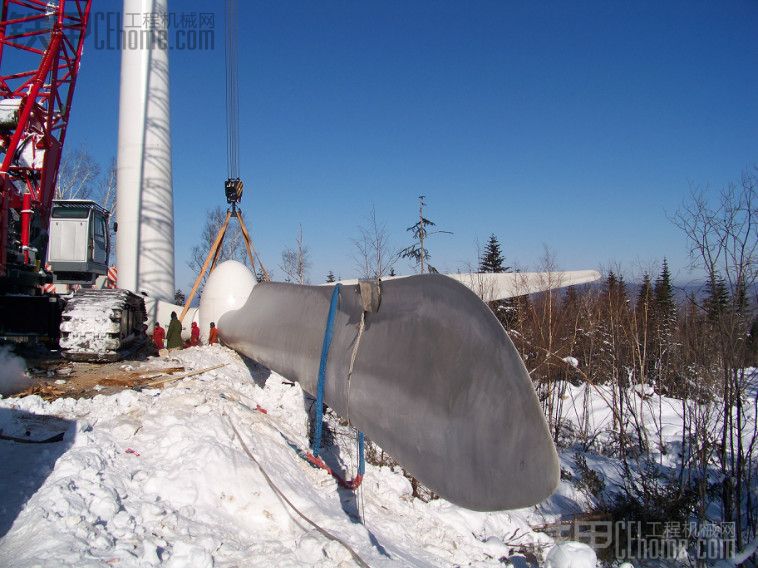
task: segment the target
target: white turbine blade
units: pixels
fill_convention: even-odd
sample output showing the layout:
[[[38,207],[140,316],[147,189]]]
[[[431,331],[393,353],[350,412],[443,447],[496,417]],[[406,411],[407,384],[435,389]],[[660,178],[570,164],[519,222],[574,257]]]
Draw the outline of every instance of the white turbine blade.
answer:
[[[480,512],[529,507],[550,496],[560,481],[560,468],[552,437],[531,380],[519,354],[493,312],[468,288],[440,274],[424,274],[382,282],[381,303],[375,312],[365,313],[359,286],[342,285],[335,310],[327,363],[324,367],[324,402],[387,452],[426,486],[451,502]],[[316,396],[327,318],[334,288],[269,282],[255,284],[246,301],[237,309],[228,310],[217,320],[223,343],[287,378],[298,381],[304,391]],[[223,264],[208,279],[201,303],[201,315],[209,298],[213,303],[229,294],[230,273],[222,274]]]
[[[518,296],[598,281],[602,275],[596,270],[573,271],[522,273],[465,273],[445,274],[449,277],[461,283],[473,291],[485,302],[506,299]],[[358,283],[358,279],[340,280],[343,285],[354,285]],[[381,281],[387,281],[405,278],[409,276],[397,276],[393,277],[382,277]],[[327,286],[332,284],[327,283],[322,285]]]
[[[448,276],[460,282],[472,290],[485,302],[504,299],[593,282],[599,280],[601,276],[599,272],[594,270],[582,270],[580,271],[546,272],[524,273],[472,273],[448,274]]]

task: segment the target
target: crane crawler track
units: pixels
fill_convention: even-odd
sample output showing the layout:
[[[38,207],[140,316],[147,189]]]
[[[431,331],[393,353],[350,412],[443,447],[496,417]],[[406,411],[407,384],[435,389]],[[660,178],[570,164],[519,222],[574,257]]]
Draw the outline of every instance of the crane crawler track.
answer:
[[[68,301],[62,315],[60,345],[63,357],[69,360],[95,362],[111,362],[120,360],[144,346],[147,340],[145,324],[147,317],[143,298],[126,290],[120,289],[80,289]]]

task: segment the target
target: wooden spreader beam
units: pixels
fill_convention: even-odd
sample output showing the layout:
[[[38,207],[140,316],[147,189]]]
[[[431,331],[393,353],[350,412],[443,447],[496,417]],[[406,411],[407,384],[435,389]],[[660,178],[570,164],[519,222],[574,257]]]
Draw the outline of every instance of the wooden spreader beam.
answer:
[[[221,252],[224,238],[231,219],[234,216],[239,223],[244,241],[245,241],[246,251],[252,267],[253,273],[255,274],[256,260],[260,268],[264,281],[271,281],[270,275],[259,256],[255,248],[249,233],[243,219],[242,213],[235,203],[227,211],[225,219],[206,257],[202,267],[187,298],[182,311],[178,319],[182,322],[186,315],[201,283],[206,273],[211,273],[215,268],[218,262]]]

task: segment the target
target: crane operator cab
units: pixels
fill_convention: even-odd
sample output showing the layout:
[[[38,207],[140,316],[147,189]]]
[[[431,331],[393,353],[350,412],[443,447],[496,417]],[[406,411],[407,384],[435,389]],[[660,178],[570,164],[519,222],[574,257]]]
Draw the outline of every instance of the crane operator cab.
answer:
[[[94,284],[97,276],[107,274],[110,249],[110,237],[108,229],[109,212],[92,200],[54,200],[50,223],[48,254],[48,262],[55,277],[55,282],[66,284]]]

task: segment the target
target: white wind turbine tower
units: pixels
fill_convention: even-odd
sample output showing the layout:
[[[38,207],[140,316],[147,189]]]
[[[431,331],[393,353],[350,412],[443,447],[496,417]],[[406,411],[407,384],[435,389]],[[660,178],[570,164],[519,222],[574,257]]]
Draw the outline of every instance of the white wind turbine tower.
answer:
[[[174,235],[169,88],[169,66],[167,30],[160,20],[153,22],[153,15],[167,13],[167,0],[124,0],[124,8],[117,171],[117,261],[119,286],[157,300],[174,301]]]

